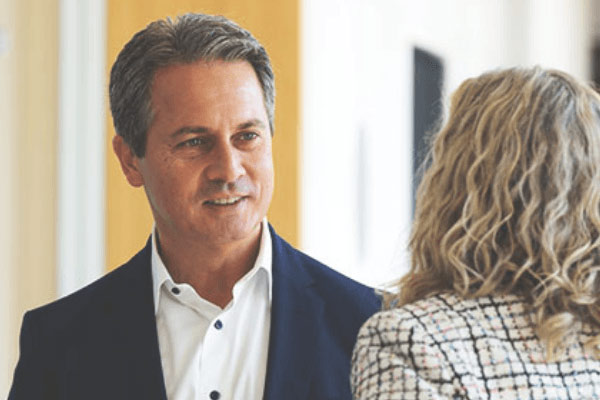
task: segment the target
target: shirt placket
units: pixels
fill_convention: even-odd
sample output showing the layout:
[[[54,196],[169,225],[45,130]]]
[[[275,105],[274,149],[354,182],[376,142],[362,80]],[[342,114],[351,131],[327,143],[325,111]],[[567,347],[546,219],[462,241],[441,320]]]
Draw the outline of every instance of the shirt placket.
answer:
[[[227,384],[223,379],[227,375],[225,370],[227,362],[231,362],[230,345],[228,332],[231,328],[228,323],[231,310],[227,310],[212,319],[204,338],[204,344],[199,366],[201,383],[200,386],[201,399],[217,400],[230,398],[230,389]]]

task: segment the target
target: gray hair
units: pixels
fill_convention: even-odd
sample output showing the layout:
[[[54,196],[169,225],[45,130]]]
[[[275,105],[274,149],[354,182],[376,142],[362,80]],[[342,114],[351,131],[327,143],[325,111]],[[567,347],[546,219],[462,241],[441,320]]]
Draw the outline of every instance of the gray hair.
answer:
[[[268,55],[262,45],[247,31],[224,17],[191,13],[180,16],[174,21],[169,18],[152,22],[147,27],[135,34],[120,52],[111,70],[109,89],[110,104],[115,130],[131,148],[137,157],[144,157],[146,147],[146,136],[153,119],[151,96],[152,81],[157,70],[178,63],[192,63],[200,60],[208,62],[217,60],[228,61],[246,61],[252,65],[262,89],[264,102],[272,134],[274,130],[274,105],[275,95],[274,76]]]

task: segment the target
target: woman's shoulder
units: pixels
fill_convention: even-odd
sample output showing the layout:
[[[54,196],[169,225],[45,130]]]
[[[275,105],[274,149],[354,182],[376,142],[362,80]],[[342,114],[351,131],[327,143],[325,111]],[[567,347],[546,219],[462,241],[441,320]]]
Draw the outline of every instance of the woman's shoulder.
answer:
[[[526,316],[530,313],[526,310],[524,302],[516,296],[511,295],[497,296],[488,296],[469,299],[465,299],[455,294],[445,293],[432,296],[397,308],[381,311],[373,315],[363,326],[361,330],[361,335],[378,335],[383,341],[397,339],[399,332],[409,331],[433,334],[441,333],[448,336],[454,330],[453,334],[460,334],[460,327],[475,324],[484,326],[488,323],[492,323],[494,318],[512,318],[516,316]]]

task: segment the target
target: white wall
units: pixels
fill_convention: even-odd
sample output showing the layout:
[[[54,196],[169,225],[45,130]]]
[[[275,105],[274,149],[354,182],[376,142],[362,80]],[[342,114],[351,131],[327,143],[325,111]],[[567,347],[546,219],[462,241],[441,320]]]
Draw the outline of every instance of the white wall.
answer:
[[[535,64],[563,69],[581,78],[588,79],[592,33],[592,2],[585,0],[509,0],[499,1],[463,0],[304,0],[302,10],[302,141],[301,247],[310,254],[348,275],[372,285],[377,285],[399,276],[407,269],[406,241],[410,230],[412,163],[412,58],[415,45],[441,56],[444,61],[446,92],[454,90],[464,79],[498,67]]]
[[[16,127],[11,103],[14,98],[15,88],[14,81],[15,59],[11,57],[14,44],[15,25],[14,24],[15,16],[14,3],[10,0],[0,0],[0,55],[0,108],[0,233],[0,267],[3,275],[0,281],[0,355],[0,397],[8,391],[16,354],[17,335],[16,330],[10,329],[15,323],[17,319],[15,305],[14,285],[15,277],[13,265],[15,265],[14,248],[14,219],[13,214],[15,199],[14,179],[15,175],[14,160]]]
[[[60,20],[59,45],[59,125],[58,160],[57,272],[57,293],[60,298],[88,284],[103,275],[105,271],[105,175],[105,122],[106,72],[105,68],[106,38],[106,5],[104,0],[91,0],[83,2],[76,0],[59,0]]]

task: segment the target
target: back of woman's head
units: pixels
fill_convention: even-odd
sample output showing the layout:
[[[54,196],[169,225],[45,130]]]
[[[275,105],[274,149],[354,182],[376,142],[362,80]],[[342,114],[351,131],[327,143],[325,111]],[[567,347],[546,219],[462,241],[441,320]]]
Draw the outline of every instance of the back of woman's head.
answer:
[[[411,243],[412,264],[410,273],[400,281],[399,304],[405,304],[436,293],[453,292],[465,298],[511,293],[523,296],[535,312],[538,334],[547,346],[549,360],[558,354],[560,341],[584,320],[600,329],[600,97],[589,87],[560,71],[516,68],[488,73],[464,82],[452,96],[447,121],[434,138],[429,167],[418,190]],[[590,342],[590,346],[600,342],[598,337]]]

